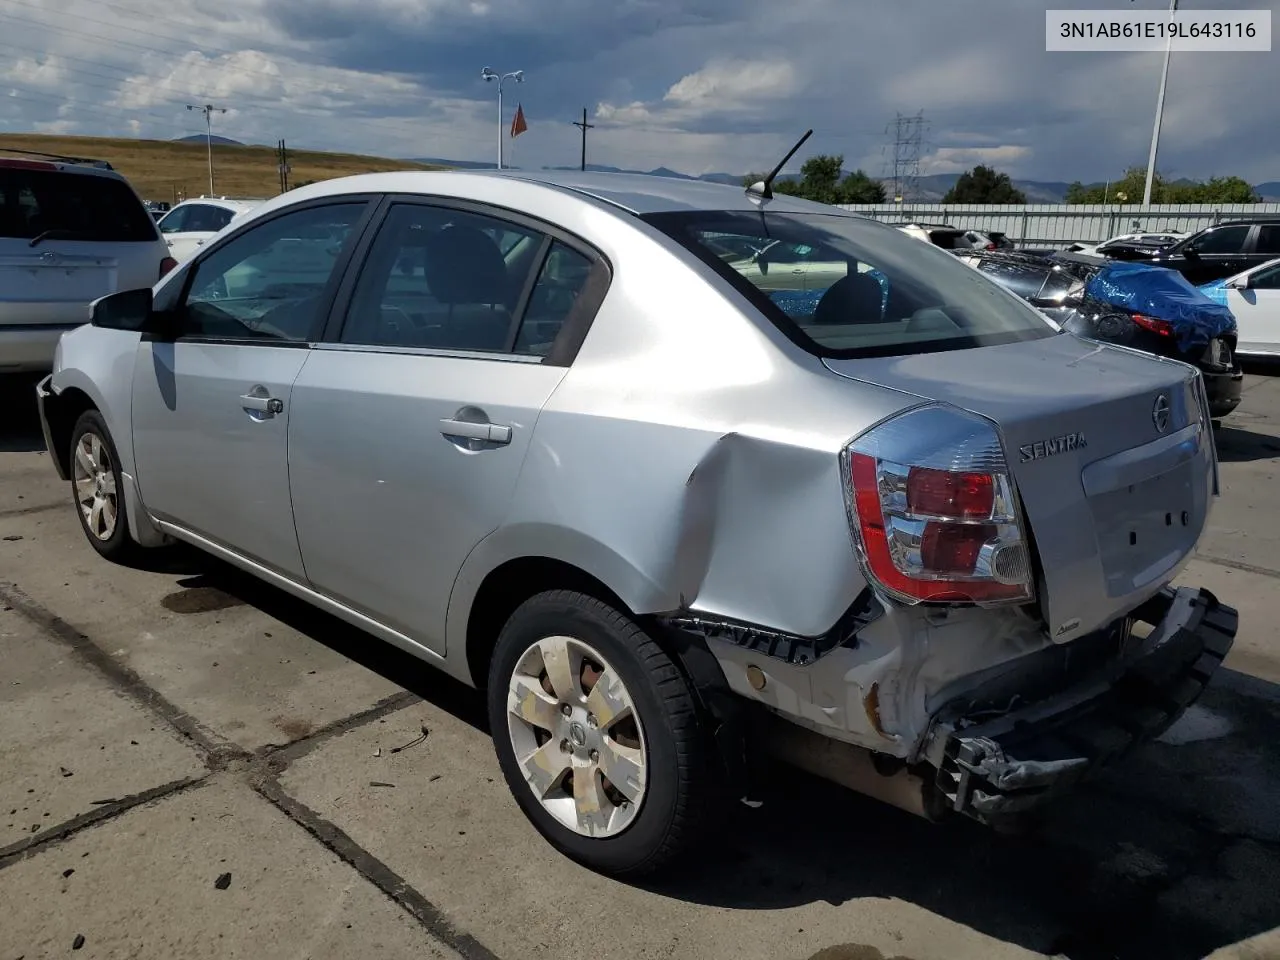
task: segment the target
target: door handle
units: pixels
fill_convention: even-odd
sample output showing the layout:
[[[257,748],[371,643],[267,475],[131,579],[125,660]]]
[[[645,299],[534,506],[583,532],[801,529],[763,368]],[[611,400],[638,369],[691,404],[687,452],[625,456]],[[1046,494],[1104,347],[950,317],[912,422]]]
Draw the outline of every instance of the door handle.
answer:
[[[510,426],[485,422],[475,422],[452,419],[442,419],[440,423],[442,428],[442,434],[448,437],[458,437],[502,444],[511,442],[512,430]]]
[[[283,402],[278,398],[250,395],[241,395],[242,405],[245,409],[261,412],[271,416],[281,413],[284,407]]]

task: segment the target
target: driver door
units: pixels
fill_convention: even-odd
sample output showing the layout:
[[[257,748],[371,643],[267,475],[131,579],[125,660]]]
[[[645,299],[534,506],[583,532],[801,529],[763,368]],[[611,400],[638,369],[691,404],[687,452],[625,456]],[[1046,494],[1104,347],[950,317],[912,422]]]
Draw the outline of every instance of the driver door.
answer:
[[[211,248],[190,267],[171,315],[170,338],[141,340],[134,376],[132,405],[134,456],[142,499],[153,516],[297,580],[304,577],[290,502],[287,435],[292,387],[321,331],[344,264],[368,214],[369,197],[346,197],[293,210],[262,221]]]

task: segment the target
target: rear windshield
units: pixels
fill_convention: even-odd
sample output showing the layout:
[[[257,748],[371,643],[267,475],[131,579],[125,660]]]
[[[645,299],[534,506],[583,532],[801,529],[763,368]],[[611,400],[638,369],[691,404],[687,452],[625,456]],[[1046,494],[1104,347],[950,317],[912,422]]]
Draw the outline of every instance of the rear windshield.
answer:
[[[87,174],[64,173],[56,171],[0,167],[0,237],[33,239],[50,231],[59,231],[55,239],[118,242],[143,242],[157,240],[157,234],[153,219],[127,184],[117,179]]]
[[[973,348],[1058,335],[1040,312],[948,253],[892,228],[865,218],[822,214],[734,212],[656,213],[644,218],[687,248],[737,288],[794,341],[813,354],[831,357],[888,356]]]

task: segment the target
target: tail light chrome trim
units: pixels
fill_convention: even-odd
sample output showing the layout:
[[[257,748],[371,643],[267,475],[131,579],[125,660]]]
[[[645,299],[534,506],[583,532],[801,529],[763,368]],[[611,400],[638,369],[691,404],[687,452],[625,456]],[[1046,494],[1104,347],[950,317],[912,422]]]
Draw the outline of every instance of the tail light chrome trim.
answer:
[[[897,413],[850,440],[841,453],[841,475],[851,535],[861,569],[873,588],[900,603],[970,603],[984,606],[1031,602],[1035,597],[1029,533],[997,425],[990,420],[948,405],[928,403]],[[926,474],[926,485],[911,482],[920,473]],[[937,477],[953,477],[954,483],[938,485]]]

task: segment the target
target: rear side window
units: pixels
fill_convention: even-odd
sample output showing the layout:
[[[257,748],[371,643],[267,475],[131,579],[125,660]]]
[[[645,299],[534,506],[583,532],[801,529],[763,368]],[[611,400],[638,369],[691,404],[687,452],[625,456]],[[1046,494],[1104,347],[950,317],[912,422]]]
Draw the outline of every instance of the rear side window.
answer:
[[[1249,230],[1249,226],[1245,225],[1219,227],[1202,235],[1191,243],[1191,247],[1195,252],[1203,254],[1230,254],[1242,252]]]
[[[127,184],[117,179],[89,174],[64,173],[58,171],[0,167],[0,237],[30,240],[55,230],[58,240],[113,242],[149,242],[157,239],[154,221]]]
[[[1257,242],[1256,253],[1273,256],[1280,256],[1280,224],[1260,225]]]
[[[1042,314],[954,256],[895,229],[857,216],[727,211],[649,215],[646,220],[684,246],[739,290],[798,345],[819,356],[844,357],[901,355],[970,348],[1057,336]],[[719,254],[727,235],[764,252],[752,259],[728,261]],[[788,263],[802,253],[805,267],[775,269],[776,264]]]

